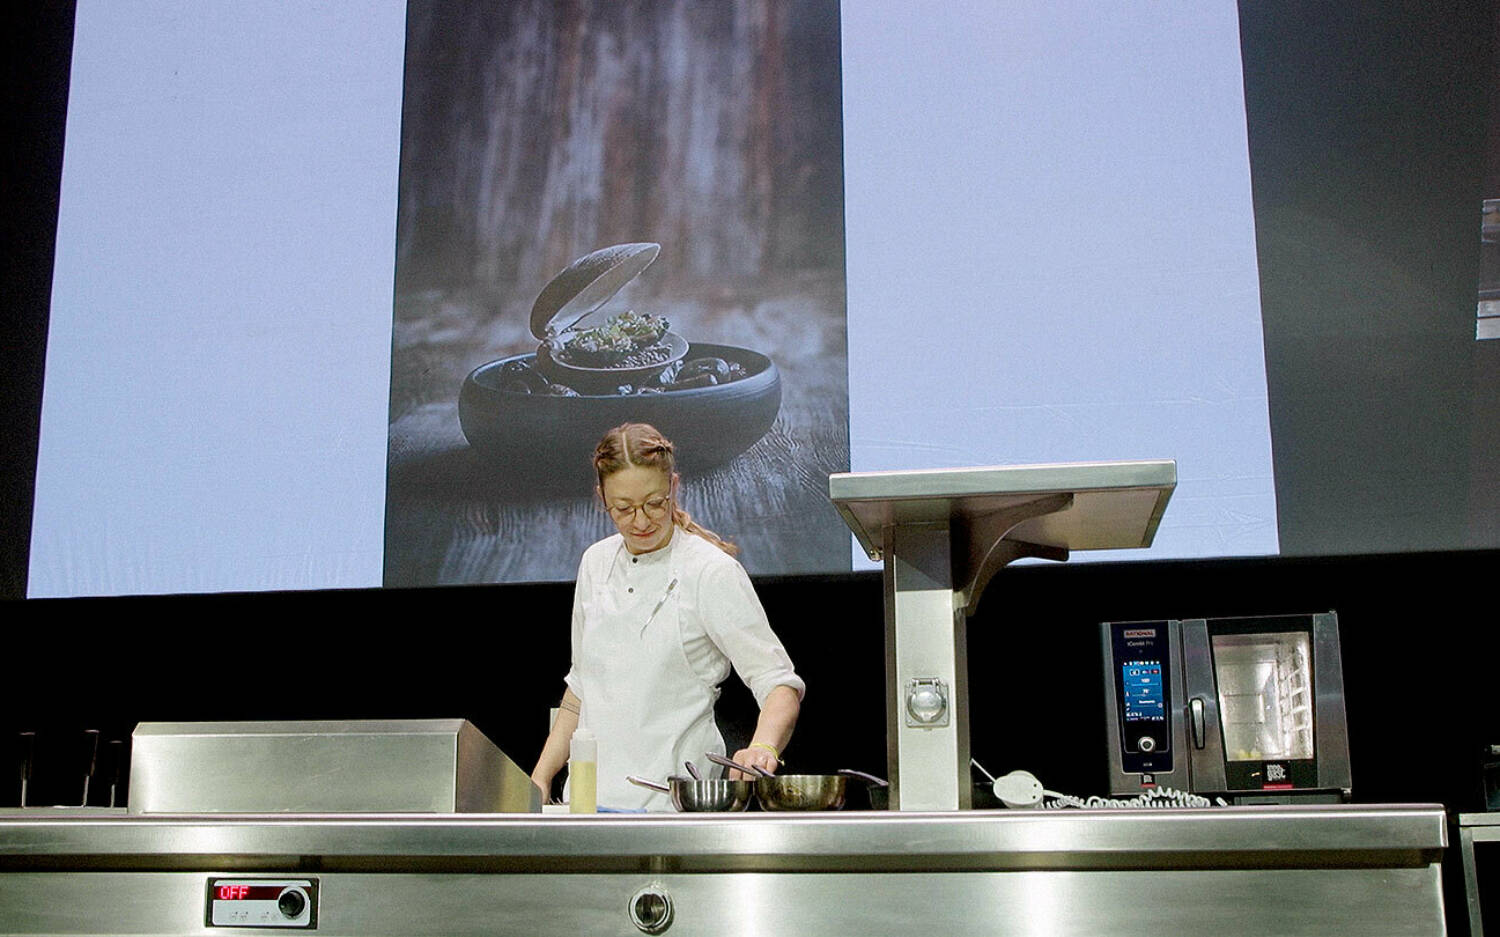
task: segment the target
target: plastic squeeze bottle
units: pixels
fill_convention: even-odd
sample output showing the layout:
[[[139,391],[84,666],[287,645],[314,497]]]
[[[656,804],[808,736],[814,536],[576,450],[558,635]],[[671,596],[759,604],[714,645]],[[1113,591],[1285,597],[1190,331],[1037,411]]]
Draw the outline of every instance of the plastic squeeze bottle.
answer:
[[[570,797],[569,813],[594,813],[597,809],[597,741],[592,732],[580,725],[572,735],[570,745],[569,776]]]

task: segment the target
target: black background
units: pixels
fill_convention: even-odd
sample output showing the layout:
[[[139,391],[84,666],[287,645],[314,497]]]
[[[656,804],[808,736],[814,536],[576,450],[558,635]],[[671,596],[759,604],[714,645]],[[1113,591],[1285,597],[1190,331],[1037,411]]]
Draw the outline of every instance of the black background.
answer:
[[[1435,551],[1473,536],[1473,510],[1495,502],[1483,468],[1494,463],[1493,423],[1478,353],[1500,352],[1500,342],[1472,343],[1478,212],[1494,18],[1489,4],[1345,0],[1329,5],[1276,0],[1241,12],[1282,538],[1289,554],[1357,549],[1363,531],[1415,553],[1020,567],[996,577],[969,628],[973,754],[993,772],[1026,767],[1056,791],[1104,792],[1104,705],[1097,623],[1106,620],[1337,611],[1341,622],[1355,800],[1439,803],[1455,812],[1482,809],[1478,748],[1500,740],[1495,714],[1497,550]],[[139,720],[466,716],[527,768],[536,755],[567,664],[568,584],[23,601],[72,18],[70,4],[19,5],[4,12],[1,244],[4,463],[0,470],[0,661],[0,805],[16,802],[15,732],[31,728],[42,738],[33,802],[68,802],[82,786],[71,749],[85,727],[122,739]],[[882,609],[878,574],[758,581],[769,615],[809,685],[802,723],[786,757],[796,770],[884,769]],[[748,694],[732,680],[723,708],[731,736],[753,717]],[[1462,913],[1462,899],[1449,888],[1450,915]],[[1467,323],[1469,343],[1457,352],[1460,323]]]
[[[84,728],[99,728],[106,738],[125,738],[137,720],[467,717],[528,770],[543,744],[548,709],[561,694],[568,661],[567,615],[570,583],[429,589],[50,600],[16,603],[8,630],[6,733],[33,728],[51,741],[38,758],[37,796],[59,802],[76,802],[82,778],[63,749]],[[973,753],[993,773],[1026,767],[1053,789],[1083,795],[1105,792],[1105,701],[1098,624],[1102,621],[1338,611],[1342,638],[1355,799],[1362,802],[1438,802],[1460,811],[1482,809],[1478,746],[1495,739],[1490,671],[1500,646],[1492,611],[1472,604],[1468,592],[1500,559],[1500,554],[1477,552],[1397,556],[1015,567],[994,579],[968,627]],[[846,767],[885,771],[883,619],[879,573],[763,580],[757,584],[768,614],[809,686],[802,722],[787,755],[791,767],[815,773]],[[730,678],[720,710],[730,741],[753,726],[754,703],[737,679]],[[16,802],[15,785],[6,785],[0,804]]]

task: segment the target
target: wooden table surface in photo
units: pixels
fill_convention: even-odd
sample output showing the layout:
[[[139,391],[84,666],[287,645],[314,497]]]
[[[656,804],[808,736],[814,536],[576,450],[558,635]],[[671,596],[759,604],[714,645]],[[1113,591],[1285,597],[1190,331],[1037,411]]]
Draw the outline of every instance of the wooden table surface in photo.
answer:
[[[585,546],[613,532],[613,526],[590,489],[540,491],[468,446],[458,420],[457,397],[465,375],[481,363],[536,348],[524,324],[531,300],[498,301],[437,292],[397,298],[387,492],[385,584],[389,586],[571,580]],[[824,573],[850,569],[851,535],[827,499],[827,474],[848,469],[847,365],[842,283],[830,275],[744,291],[713,289],[697,295],[650,299],[650,310],[664,314],[689,340],[733,344],[768,354],[782,372],[782,409],[769,433],[747,452],[720,467],[682,477],[681,502],[694,517],[741,547],[740,559],[752,574]],[[578,452],[579,464],[586,466],[591,452]],[[612,302],[609,310],[622,311],[631,305]]]

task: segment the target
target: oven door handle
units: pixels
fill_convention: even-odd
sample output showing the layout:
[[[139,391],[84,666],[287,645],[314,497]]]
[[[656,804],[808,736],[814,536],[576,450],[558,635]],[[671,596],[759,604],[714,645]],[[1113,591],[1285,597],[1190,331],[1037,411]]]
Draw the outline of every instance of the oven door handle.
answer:
[[[1189,718],[1193,744],[1196,749],[1205,749],[1206,737],[1205,701],[1200,697],[1194,697],[1190,699]]]

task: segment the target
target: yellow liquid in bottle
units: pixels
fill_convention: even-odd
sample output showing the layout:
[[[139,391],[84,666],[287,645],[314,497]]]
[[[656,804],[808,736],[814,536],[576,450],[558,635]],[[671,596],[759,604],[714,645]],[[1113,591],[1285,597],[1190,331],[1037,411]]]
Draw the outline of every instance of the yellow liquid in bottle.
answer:
[[[595,813],[597,809],[597,763],[591,762],[569,762],[570,813]]]

